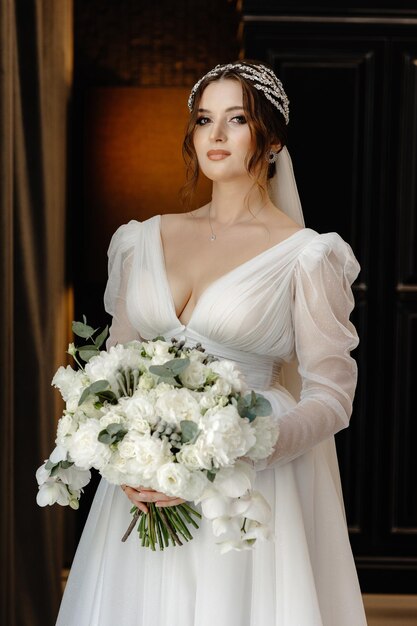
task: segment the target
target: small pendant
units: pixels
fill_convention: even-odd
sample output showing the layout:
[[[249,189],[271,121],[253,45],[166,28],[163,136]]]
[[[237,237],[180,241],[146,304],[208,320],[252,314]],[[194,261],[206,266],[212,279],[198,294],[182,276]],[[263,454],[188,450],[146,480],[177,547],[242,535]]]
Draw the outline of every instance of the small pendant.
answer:
[[[215,241],[216,239],[216,235],[213,233],[210,238],[211,241]]]

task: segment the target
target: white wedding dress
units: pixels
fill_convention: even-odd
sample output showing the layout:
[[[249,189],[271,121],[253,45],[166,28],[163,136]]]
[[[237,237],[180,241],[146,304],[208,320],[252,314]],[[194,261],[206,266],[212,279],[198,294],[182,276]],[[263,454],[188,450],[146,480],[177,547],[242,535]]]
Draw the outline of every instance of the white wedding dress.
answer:
[[[269,397],[281,428],[275,455],[257,471],[257,485],[269,502],[273,512],[274,541],[257,543],[252,551],[218,554],[210,523],[203,520],[191,543],[157,552],[140,547],[135,531],[124,544],[120,540],[131,518],[129,512],[131,505],[121,489],[102,480],[77,550],[58,617],[57,626],[362,626],[366,623],[359,586],[348,537],[333,434],[347,426],[357,377],[356,363],[348,353],[359,343],[349,316],[354,303],[350,286],[360,269],[348,244],[336,233],[320,234],[306,227],[215,280],[202,294],[187,326],[177,318],[166,274],[160,231],[160,215],[142,222],[132,221],[116,230],[109,249],[109,281],[105,296],[106,309],[114,316],[108,345],[137,338],[184,337],[190,344],[200,341],[208,352],[237,362],[251,387]],[[280,365],[297,355],[303,384],[299,403],[279,383]]]

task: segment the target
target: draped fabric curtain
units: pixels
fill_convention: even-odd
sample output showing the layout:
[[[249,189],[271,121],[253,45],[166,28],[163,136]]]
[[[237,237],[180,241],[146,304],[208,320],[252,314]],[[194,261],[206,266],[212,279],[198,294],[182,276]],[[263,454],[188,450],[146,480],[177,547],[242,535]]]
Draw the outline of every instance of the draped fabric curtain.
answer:
[[[0,622],[9,626],[48,626],[54,624],[61,592],[60,585],[61,562],[60,511],[38,508],[35,501],[37,488],[33,473],[52,449],[56,418],[56,396],[50,385],[51,378],[65,351],[68,332],[68,289],[65,278],[67,116],[72,70],[72,0],[0,0],[0,285],[1,295],[0,318],[0,360],[2,383],[0,397],[1,433],[0,446],[2,512],[0,518],[1,543],[0,548]]]

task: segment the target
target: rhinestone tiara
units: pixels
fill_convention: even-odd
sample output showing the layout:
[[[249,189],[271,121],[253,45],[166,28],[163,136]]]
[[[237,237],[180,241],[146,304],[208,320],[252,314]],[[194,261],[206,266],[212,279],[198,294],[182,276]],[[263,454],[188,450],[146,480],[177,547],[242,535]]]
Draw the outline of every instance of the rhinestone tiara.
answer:
[[[281,112],[287,125],[289,121],[289,100],[284,90],[281,82],[271,69],[261,64],[231,63],[229,64],[217,65],[196,82],[190,93],[188,100],[188,107],[191,113],[194,103],[195,95],[202,82],[207,78],[215,77],[229,70],[235,70],[241,77],[248,79],[256,89],[262,91],[265,97]]]

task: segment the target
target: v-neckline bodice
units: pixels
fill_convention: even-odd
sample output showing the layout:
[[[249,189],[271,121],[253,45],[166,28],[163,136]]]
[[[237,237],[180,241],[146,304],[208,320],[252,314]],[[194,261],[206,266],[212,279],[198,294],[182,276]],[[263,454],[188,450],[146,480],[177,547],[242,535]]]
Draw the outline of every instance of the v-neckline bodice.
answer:
[[[177,314],[174,299],[168,278],[162,239],[161,226],[161,214],[154,216],[157,221],[156,236],[157,234],[157,246],[163,271],[162,272],[167,292],[169,295],[169,301],[170,311],[176,322],[184,328],[189,328],[202,301],[207,295],[211,291],[236,272],[254,264],[268,256],[288,243],[302,233],[312,230],[308,228],[301,228],[278,243],[255,255],[249,259],[239,264],[212,281],[202,292],[195,305],[187,324],[184,324]]]

